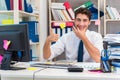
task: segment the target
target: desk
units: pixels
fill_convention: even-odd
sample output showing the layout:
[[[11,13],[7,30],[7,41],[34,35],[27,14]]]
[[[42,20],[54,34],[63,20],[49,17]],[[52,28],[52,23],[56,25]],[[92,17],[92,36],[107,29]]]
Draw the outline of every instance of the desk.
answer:
[[[86,69],[82,72],[69,72],[65,69],[54,69],[48,68],[44,70],[37,73],[36,73],[35,77],[36,75],[36,80],[40,80],[38,79],[45,80],[120,80],[120,72],[119,74],[115,73],[104,73],[92,72],[88,72],[90,71],[86,70],[88,68],[89,70],[89,66],[91,68],[90,66],[94,67],[98,67],[101,65],[98,63],[77,63],[78,66],[85,67],[86,64]]]
[[[34,71],[22,70],[20,71],[0,71],[1,76],[1,80],[32,80],[33,79],[33,75]]]
[[[38,71],[37,70],[41,70],[44,68],[36,68],[38,69],[36,70],[26,70],[28,69],[22,70],[18,70],[14,71],[10,70],[0,70],[1,80],[33,80],[33,76],[34,72]],[[26,67],[26,68],[30,66],[30,64],[28,63],[22,62],[24,63],[19,63],[14,66],[17,66],[22,67]]]
[[[44,69],[35,73],[34,80],[120,80],[120,72],[119,74],[117,73],[102,73],[90,72],[86,70],[83,72],[82,73],[78,72],[69,72],[65,69],[57,69],[47,68],[45,69]],[[35,71],[24,70],[16,71],[5,71],[1,70],[0,72],[1,76],[1,80],[33,80],[33,74]],[[83,65],[86,63],[79,63],[79,65]],[[38,68],[41,69],[43,68]]]
[[[73,73],[66,71],[68,70],[65,70],[61,69],[63,70],[59,69],[52,69],[48,68],[50,69],[46,69],[37,73],[36,73],[35,77],[36,75],[36,80],[41,80],[39,79],[44,80],[120,80],[120,74],[110,73],[97,73],[93,72],[85,71],[81,73],[77,72],[79,73],[75,73],[71,72]]]

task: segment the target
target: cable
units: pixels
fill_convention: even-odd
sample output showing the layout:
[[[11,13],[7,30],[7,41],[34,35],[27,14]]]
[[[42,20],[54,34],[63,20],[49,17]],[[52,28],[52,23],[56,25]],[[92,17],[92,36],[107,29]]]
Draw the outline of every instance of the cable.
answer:
[[[35,75],[36,73],[45,69],[47,68],[42,68],[44,69],[40,69],[34,72],[33,75],[33,80],[35,80]]]

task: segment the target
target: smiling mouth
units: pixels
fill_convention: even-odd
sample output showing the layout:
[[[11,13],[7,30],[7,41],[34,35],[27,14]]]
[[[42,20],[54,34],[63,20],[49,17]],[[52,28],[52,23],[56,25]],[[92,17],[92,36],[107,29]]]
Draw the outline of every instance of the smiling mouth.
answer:
[[[84,26],[77,26],[80,28],[84,28]]]

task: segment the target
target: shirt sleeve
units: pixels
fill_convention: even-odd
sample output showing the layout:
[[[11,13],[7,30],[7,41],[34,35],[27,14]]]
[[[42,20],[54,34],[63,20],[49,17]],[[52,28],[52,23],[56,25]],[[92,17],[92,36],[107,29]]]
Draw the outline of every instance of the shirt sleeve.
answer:
[[[65,44],[65,37],[63,36],[64,37],[60,37],[56,43],[52,45],[51,45],[50,49],[51,47],[51,55],[48,60],[51,60],[55,57],[63,53],[64,52]]]

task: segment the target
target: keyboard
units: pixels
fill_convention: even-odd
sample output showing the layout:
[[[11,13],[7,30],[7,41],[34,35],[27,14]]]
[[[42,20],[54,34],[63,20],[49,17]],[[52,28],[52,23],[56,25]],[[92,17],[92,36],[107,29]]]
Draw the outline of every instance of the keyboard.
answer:
[[[27,68],[21,67],[10,67],[10,70],[23,70]]]
[[[73,66],[70,64],[52,64],[40,63],[34,63],[29,66],[33,67],[37,67],[50,68],[54,68],[67,69],[67,68]]]

